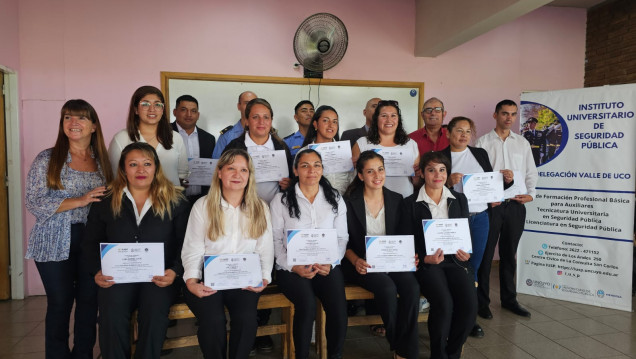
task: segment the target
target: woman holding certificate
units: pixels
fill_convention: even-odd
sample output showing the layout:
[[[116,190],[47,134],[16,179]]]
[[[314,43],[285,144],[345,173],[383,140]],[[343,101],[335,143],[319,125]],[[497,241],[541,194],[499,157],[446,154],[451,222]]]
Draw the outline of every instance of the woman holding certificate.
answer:
[[[304,148],[312,144],[328,143],[337,141],[339,125],[337,112],[333,107],[324,105],[318,108],[314,114],[306,136],[302,146]],[[349,172],[323,173],[323,176],[328,179],[333,188],[337,189],[341,195],[344,193],[352,178],[352,171]]]
[[[257,306],[260,293],[271,281],[271,272],[274,260],[274,250],[269,209],[266,203],[257,197],[253,163],[245,150],[231,149],[224,152],[218,162],[209,193],[194,204],[189,220],[181,255],[184,268],[184,278],[188,290],[185,293],[186,302],[199,320],[198,341],[205,358],[226,358],[227,349],[226,330],[226,319],[224,307],[228,308],[231,320],[229,358],[247,358],[253,345],[257,330]],[[254,253],[259,254],[261,286],[248,286],[244,288],[216,290],[205,285],[201,281],[203,275],[204,255],[241,254]]]
[[[134,358],[159,358],[168,325],[168,311],[180,287],[175,281],[183,272],[180,255],[189,213],[189,203],[178,189],[165,177],[157,154],[151,145],[140,141],[125,146],[118,164],[117,176],[104,200],[93,205],[88,217],[85,241],[89,264],[88,268],[99,288],[99,328],[100,348],[104,358],[124,359],[130,356],[130,320],[133,310],[138,309],[139,336]],[[107,256],[115,256],[119,253],[125,253],[116,260],[105,262]],[[147,273],[145,268],[159,268],[157,273]],[[147,254],[164,252],[162,256]]]
[[[290,151],[286,144],[272,131],[273,112],[271,106],[265,99],[259,98],[254,98],[246,105],[245,112],[247,120],[247,125],[243,134],[237,138],[233,140],[226,146],[224,151],[231,149],[241,149],[245,150],[253,157],[265,154],[267,152],[280,151],[284,151],[288,176],[273,180],[261,181],[256,177],[256,187],[258,196],[268,204],[280,190],[286,190],[292,181],[290,180],[292,159]],[[255,164],[257,172],[261,175],[273,171],[276,173],[280,172],[280,168],[259,168],[256,162]],[[270,160],[262,161],[258,160],[259,163],[267,165],[275,166],[273,158],[269,156]]]
[[[385,178],[384,159],[374,151],[363,151],[356,164],[357,176],[346,192],[347,218],[349,239],[342,269],[346,279],[374,293],[374,299],[386,330],[386,337],[390,345],[391,350],[395,351],[395,358],[418,358],[418,323],[419,285],[412,272],[367,273],[370,266],[366,260],[365,236],[381,236],[398,234],[398,224],[401,212],[400,207],[402,196],[384,187]]]
[[[414,185],[419,183],[420,179],[413,175],[417,171],[417,166],[419,162],[419,150],[416,142],[410,139],[404,129],[398,102],[393,100],[380,100],[372,117],[372,122],[366,137],[359,138],[352,149],[354,166],[361,152],[368,150],[379,150],[385,160],[386,180],[385,187],[406,197],[413,193]]]
[[[152,86],[142,86],[135,91],[131,99],[128,117],[126,123],[126,128],[116,133],[109,145],[109,157],[115,176],[117,175],[116,169],[119,162],[123,148],[130,143],[139,142],[146,142],[155,149],[162,163],[163,171],[167,179],[177,186],[189,176],[188,158],[187,151],[182,137],[173,131],[163,95],[160,90]]]
[[[430,340],[431,358],[459,358],[465,341],[474,324],[477,311],[477,300],[473,277],[469,270],[469,254],[461,249],[453,254],[446,254],[432,242],[436,238],[424,238],[423,219],[440,219],[467,218],[469,214],[467,200],[463,194],[445,187],[447,176],[451,171],[451,164],[447,157],[439,152],[430,152],[422,155],[420,166],[424,184],[418,192],[404,199],[401,205],[403,211],[399,227],[403,234],[413,234],[415,238],[415,247],[421,262],[416,274],[422,294],[431,302],[428,325]],[[426,247],[432,247],[431,254],[427,255]]]
[[[471,119],[464,117],[454,117],[447,126],[447,134],[450,145],[441,151],[451,162],[453,172],[448,177],[448,184],[458,192],[463,192],[462,179],[465,174],[484,173],[493,171],[488,155],[484,149],[468,146],[472,138],[472,134],[476,132],[474,123]],[[469,222],[473,252],[470,259],[474,272],[475,281],[477,281],[477,275],[484,253],[488,238],[489,224],[488,207],[492,204],[484,203],[471,203],[469,205]],[[513,180],[513,173],[509,170],[503,170],[504,187],[508,186]],[[484,333],[482,328],[476,323],[470,334],[475,337],[483,337]]]
[[[112,174],[98,116],[93,107],[86,100],[68,100],[61,109],[57,138],[54,147],[40,152],[34,160],[27,176],[25,206],[36,217],[36,222],[29,236],[26,259],[34,259],[47,296],[47,310],[45,322],[45,351],[48,358],[92,358],[96,335],[97,307],[97,289],[91,277],[86,273],[82,246],[85,224],[91,203],[98,202],[112,179]],[[69,350],[69,321],[75,301],[73,350]]]
[[[297,359],[308,359],[313,323],[316,312],[316,295],[321,301],[326,311],[326,332],[328,359],[341,359],[347,326],[347,314],[343,275],[338,264],[344,255],[348,239],[346,211],[346,206],[342,198],[322,175],[322,161],[319,153],[310,149],[300,150],[294,161],[294,174],[297,176],[286,191],[275,196],[270,204],[275,251],[276,255],[277,281],[283,293],[294,303],[295,309],[293,325],[293,335]],[[319,264],[311,260],[321,257]],[[304,246],[298,247],[297,242]]]

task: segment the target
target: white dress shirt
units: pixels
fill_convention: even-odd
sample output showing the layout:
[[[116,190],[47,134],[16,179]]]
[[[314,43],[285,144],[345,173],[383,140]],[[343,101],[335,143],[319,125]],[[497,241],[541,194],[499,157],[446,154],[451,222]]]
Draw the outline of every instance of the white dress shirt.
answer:
[[[342,197],[338,197],[338,210],[335,214],[332,207],[326,200],[322,187],[320,187],[313,203],[309,202],[300,189],[298,184],[296,184],[296,195],[300,211],[300,218],[290,217],[288,209],[281,201],[282,193],[276,195],[270,204],[276,261],[276,268],[291,271],[292,266],[287,266],[287,230],[292,229],[336,229],[337,233],[339,254],[340,258],[344,257],[349,236],[347,227],[346,206]]]
[[[452,172],[465,174],[485,173],[483,169],[468,147],[463,150],[464,151],[456,152],[451,151]],[[487,203],[475,203],[469,202],[469,212],[474,213],[478,213],[487,209]],[[463,193],[463,184],[461,180],[453,186],[453,189],[458,192]]]
[[[195,125],[193,132],[189,134],[176,122],[175,122],[178,132],[181,136],[184,142],[185,146],[187,150],[187,154],[188,160],[195,158],[200,158],[200,151],[198,131],[197,127]],[[186,189],[185,195],[190,196],[197,195],[201,193],[201,186],[195,185],[189,185]]]
[[[439,204],[434,202],[428,195],[425,190],[425,186],[422,186],[419,191],[418,196],[415,202],[424,202],[428,204],[428,207],[431,213],[431,219],[448,219],[448,198],[452,198],[455,199],[454,195],[450,191],[446,186],[442,187],[442,195]]]
[[[498,171],[504,169],[508,169],[514,171],[519,171],[525,179],[525,184],[529,195],[535,198],[536,194],[536,185],[538,178],[538,174],[529,142],[523,136],[516,134],[511,131],[505,141],[501,139],[496,132],[493,130],[488,133],[480,137],[476,142],[476,146],[485,149],[487,152],[494,171]]]
[[[274,248],[272,238],[272,226],[269,209],[264,202],[267,225],[266,231],[258,238],[248,238],[247,231],[250,225],[250,219],[240,207],[234,208],[222,198],[220,208],[223,212],[224,230],[225,234],[213,241],[208,238],[208,228],[209,224],[207,207],[209,198],[205,196],[196,201],[191,211],[185,235],[181,256],[184,269],[183,279],[196,278],[201,279],[204,259],[204,255],[235,254],[258,253],[260,258],[262,277],[271,283],[271,273],[274,260]]]
[[[180,186],[180,178],[187,178],[189,174],[187,151],[185,145],[181,136],[175,135],[175,131],[170,131],[172,135],[173,143],[171,150],[166,150],[160,142],[155,149],[161,164],[164,175],[176,186]],[[111,141],[108,149],[110,162],[115,176],[117,176],[118,166],[122,150],[128,145],[134,142],[129,139],[127,130],[123,129],[116,134]],[[139,142],[147,142],[139,132]]]
[[[123,191],[127,197],[131,202],[134,210],[135,215],[136,223],[139,227],[139,225],[141,221],[144,216],[152,206],[152,203],[150,197],[147,198],[143,206],[142,207],[141,211],[138,211],[138,210],[135,200],[127,187],[124,187]]]

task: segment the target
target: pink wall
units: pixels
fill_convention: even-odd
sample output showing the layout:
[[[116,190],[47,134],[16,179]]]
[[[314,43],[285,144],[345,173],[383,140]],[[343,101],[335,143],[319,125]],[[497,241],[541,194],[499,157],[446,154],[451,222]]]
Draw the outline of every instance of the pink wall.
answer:
[[[19,31],[18,24],[18,15],[19,11],[18,0],[0,0],[0,65],[10,68],[15,71],[17,71],[19,67],[19,46],[18,35]]]
[[[382,0],[322,1],[320,5],[290,0],[272,2],[191,0],[185,5],[147,0],[98,2],[79,0],[21,1],[19,9],[22,120],[24,175],[38,151],[53,145],[60,107],[66,99],[82,97],[92,103],[98,111],[108,142],[115,131],[124,127],[127,106],[133,90],[142,84],[160,85],[159,71],[295,77],[303,76],[291,66],[296,61],[291,45],[296,28],[305,17],[318,12],[332,12],[344,22],[349,33],[349,45],[346,56],[339,65],[325,73],[327,78],[408,81],[425,81],[425,97],[436,96],[444,100],[450,116],[466,115],[476,119],[480,135],[493,126],[491,115],[497,101],[504,98],[518,99],[522,90],[544,90],[583,87],[586,11],[580,9],[542,8],[477,38],[436,58],[414,58],[414,1],[387,2]],[[27,263],[26,295],[43,293],[39,277],[32,263]],[[33,217],[27,214],[25,233],[33,226]]]

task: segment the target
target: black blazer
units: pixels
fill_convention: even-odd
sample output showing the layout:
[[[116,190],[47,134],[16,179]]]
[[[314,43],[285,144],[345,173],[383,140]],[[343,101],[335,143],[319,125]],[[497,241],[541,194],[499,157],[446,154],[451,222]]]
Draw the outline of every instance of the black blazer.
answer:
[[[215,146],[216,140],[214,136],[206,131],[202,130],[201,128],[197,126],[197,131],[199,143],[199,152],[201,158],[212,158],[212,154]],[[178,132],[178,129],[175,121],[170,125],[172,125],[173,131]]]
[[[293,158],[290,151],[288,147],[282,140],[278,140],[270,134],[275,150],[284,150],[286,154],[288,165],[289,174],[289,178],[294,178],[293,167]],[[227,145],[223,151],[223,153],[230,149],[240,149],[247,150],[245,143],[245,137],[247,134],[246,130],[240,136],[233,140]]]
[[[357,128],[344,131],[341,137],[341,141],[347,140],[351,141],[350,142],[351,147],[353,147],[356,142],[360,137],[364,137],[367,136],[367,131],[364,125],[360,128]]]
[[[94,276],[101,268],[101,261],[99,243],[103,242],[118,243],[151,242],[164,242],[164,261],[165,269],[172,269],[179,276],[183,275],[184,270],[181,261],[181,252],[190,210],[190,204],[185,198],[180,200],[178,204],[173,207],[171,220],[166,213],[164,218],[154,214],[152,208],[145,214],[138,227],[136,220],[133,204],[124,193],[123,196],[121,214],[116,217],[112,214],[111,205],[111,196],[107,196],[99,202],[92,203],[88,216],[82,249],[86,256],[89,273]]]
[[[417,192],[403,199],[401,205],[402,213],[401,213],[398,227],[400,234],[410,234],[414,235],[415,249],[420,259],[420,267],[426,254],[426,246],[422,224],[422,219],[431,219],[432,215],[427,203],[423,201],[416,202],[419,193]],[[456,199],[448,198],[448,212],[449,218],[468,218],[469,214],[467,200],[464,194],[456,192],[450,188],[451,193]],[[447,255],[444,257],[452,257]]]
[[[360,258],[366,258],[366,254],[365,237],[367,233],[365,206],[363,192],[363,188],[361,187],[353,192],[345,201],[347,209],[347,221],[349,236],[349,240],[347,244],[347,249],[352,249]],[[398,234],[398,223],[400,216],[400,204],[403,199],[402,195],[383,187],[386,235],[394,235]]]

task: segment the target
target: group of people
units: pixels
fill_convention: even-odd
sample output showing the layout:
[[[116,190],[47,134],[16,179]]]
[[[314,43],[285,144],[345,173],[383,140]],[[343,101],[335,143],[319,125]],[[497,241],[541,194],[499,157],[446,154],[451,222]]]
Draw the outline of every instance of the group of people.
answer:
[[[530,144],[536,167],[550,161],[560,146],[562,138],[562,129],[559,121],[556,119],[546,125],[541,129],[537,129],[538,119],[534,117],[530,117],[524,124],[523,128],[521,130],[521,135],[526,138]]]
[[[83,100],[70,100],[62,107],[55,147],[40,152],[31,166],[26,183],[26,206],[37,219],[29,238],[26,258],[34,259],[47,295],[45,342],[47,358],[92,358],[98,322],[100,347],[104,359],[130,357],[130,321],[134,310],[138,310],[138,340],[135,351],[136,358],[158,358],[168,328],[168,309],[180,292],[198,320],[198,342],[205,358],[247,358],[254,347],[257,328],[270,315],[256,310],[261,291],[274,281],[294,305],[293,334],[296,358],[308,358],[317,297],[325,308],[328,358],[342,358],[348,322],[344,282],[355,283],[374,293],[375,306],[384,323],[384,333],[395,358],[419,358],[417,313],[421,294],[430,301],[429,329],[431,358],[459,358],[468,335],[483,336],[483,330],[476,323],[476,316],[491,319],[488,280],[495,247],[499,240],[502,307],[524,317],[531,314],[517,303],[514,284],[515,254],[525,220],[525,203],[532,200],[537,176],[530,146],[524,138],[510,131],[517,117],[517,105],[508,99],[498,103],[495,110],[496,129],[478,139],[476,148],[469,146],[476,129],[471,118],[453,117],[446,129],[441,128],[446,112],[438,98],[427,99],[421,112],[425,127],[409,135],[405,132],[398,102],[371,98],[364,109],[365,125],[339,135],[338,112],[331,106],[314,107],[310,101],[301,101],[294,111],[299,131],[282,139],[273,130],[273,109],[266,100],[249,91],[238,95],[239,122],[223,130],[219,140],[196,125],[199,118],[198,100],[188,94],[177,98],[174,109],[175,123],[170,123],[163,93],[153,86],[137,88],[131,99],[126,128],[115,135],[107,150],[95,108]],[[101,269],[100,243],[135,243],[163,243],[165,272],[146,283],[117,283]],[[260,257],[262,285],[238,289],[216,290],[204,285],[204,255],[255,253]],[[365,239],[369,235],[414,235],[416,272],[367,273]],[[340,264],[289,265],[287,259],[287,233],[289,229],[335,230]],[[473,253],[459,252],[427,254],[422,219],[469,218]],[[501,202],[469,205],[460,185],[462,174],[501,171],[507,188],[517,180],[524,180],[529,193]],[[324,174],[322,156],[309,145],[342,140],[351,142],[354,171]],[[252,156],[259,152],[283,150],[290,175],[277,181],[258,181]],[[375,149],[400,147],[413,158],[413,176],[387,176],[383,157]],[[188,158],[218,158],[209,187],[188,184]],[[69,319],[75,302],[73,347],[69,348]],[[225,307],[229,313],[231,333],[227,345]]]

